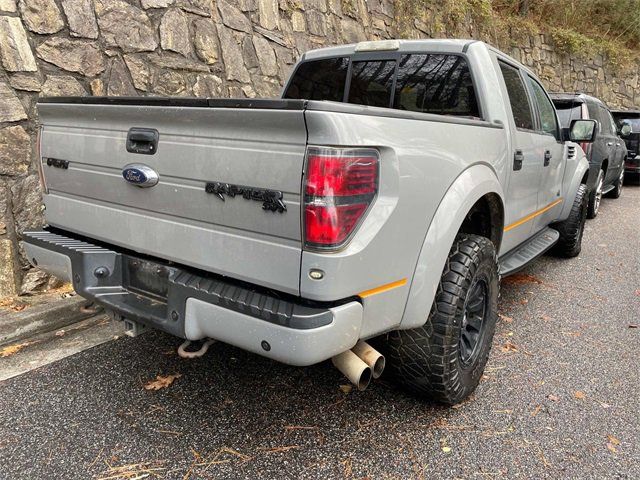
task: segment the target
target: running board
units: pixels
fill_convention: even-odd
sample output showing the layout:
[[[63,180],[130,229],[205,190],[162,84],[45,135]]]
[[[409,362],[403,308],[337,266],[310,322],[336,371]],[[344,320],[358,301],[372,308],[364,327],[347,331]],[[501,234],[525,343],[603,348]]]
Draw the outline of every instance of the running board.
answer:
[[[610,185],[605,188],[603,188],[603,195],[605,195],[614,190],[615,186],[616,185]]]
[[[536,235],[510,252],[500,259],[500,274],[504,277],[515,273],[523,268],[531,261],[543,254],[553,246],[559,239],[559,232],[551,228],[546,228]]]

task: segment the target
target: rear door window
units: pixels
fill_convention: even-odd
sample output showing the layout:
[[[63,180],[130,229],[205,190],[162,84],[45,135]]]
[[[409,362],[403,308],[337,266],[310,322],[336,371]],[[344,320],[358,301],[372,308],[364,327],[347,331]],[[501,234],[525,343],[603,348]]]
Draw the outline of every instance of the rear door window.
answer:
[[[339,102],[343,101],[349,61],[348,57],[326,59],[306,62],[302,62],[296,70],[288,87],[283,97],[289,99],[326,100]]]
[[[505,82],[514,120],[517,128],[529,130],[534,130],[533,118],[531,106],[525,85],[518,69],[504,62],[499,61],[500,68]]]
[[[480,118],[480,114],[475,90],[470,70],[466,61],[463,57],[454,55],[434,54],[415,54],[402,56],[399,65],[395,93],[394,108],[404,110],[446,115]]]
[[[385,60],[387,61],[353,61],[349,90],[348,103],[380,107],[391,107],[393,81],[395,72],[396,61]]]

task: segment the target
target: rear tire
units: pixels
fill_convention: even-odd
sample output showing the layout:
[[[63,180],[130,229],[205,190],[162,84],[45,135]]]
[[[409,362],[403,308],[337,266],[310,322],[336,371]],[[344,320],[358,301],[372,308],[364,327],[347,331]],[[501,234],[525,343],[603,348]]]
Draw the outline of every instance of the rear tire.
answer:
[[[557,223],[552,226],[560,233],[560,238],[554,247],[553,251],[556,255],[567,258],[571,258],[576,256],[580,253],[582,240],[587,213],[587,185],[581,184],[578,189],[568,218],[562,222]]]
[[[622,167],[621,170],[620,174],[617,180],[614,185],[614,189],[610,192],[608,196],[615,199],[620,198],[623,187],[624,179],[624,167]]]
[[[495,246],[489,239],[477,235],[461,234],[457,238],[451,250],[430,312],[424,326],[408,330],[400,330],[389,333],[381,346],[387,355],[388,365],[387,369],[401,385],[422,397],[450,405],[461,402],[476,389],[487,362],[495,330],[499,289],[499,272]]]
[[[597,216],[601,202],[603,194],[604,182],[605,174],[603,170],[600,170],[598,175],[594,189],[589,196],[587,215],[587,218],[593,219]]]

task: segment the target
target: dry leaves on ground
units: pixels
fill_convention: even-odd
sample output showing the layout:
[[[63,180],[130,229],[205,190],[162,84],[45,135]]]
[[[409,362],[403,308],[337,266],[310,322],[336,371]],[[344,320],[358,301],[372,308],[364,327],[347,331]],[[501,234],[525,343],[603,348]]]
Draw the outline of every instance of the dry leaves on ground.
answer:
[[[169,387],[176,379],[181,377],[182,375],[178,373],[164,376],[160,375],[156,376],[156,379],[148,382],[144,385],[144,390],[158,390]]]
[[[505,353],[516,352],[518,352],[518,348],[515,344],[510,341],[508,341],[501,347],[501,351]]]
[[[26,343],[10,345],[0,349],[0,357],[4,358],[13,355],[29,345],[30,345],[30,342],[24,342]]]
[[[502,280],[502,282],[511,285],[539,284],[543,284],[543,281],[532,275],[528,274],[520,273],[515,274],[507,277]]]
[[[574,397],[581,400],[586,398],[586,394],[584,392],[580,391],[575,391],[574,393]]]
[[[547,398],[552,401],[557,402],[561,399],[555,395],[551,394],[549,394]]]

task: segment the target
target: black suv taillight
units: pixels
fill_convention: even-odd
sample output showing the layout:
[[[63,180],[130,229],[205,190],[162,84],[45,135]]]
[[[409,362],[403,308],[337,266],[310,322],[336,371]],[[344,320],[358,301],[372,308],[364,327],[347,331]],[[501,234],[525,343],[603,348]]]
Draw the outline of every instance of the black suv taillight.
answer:
[[[379,170],[379,154],[377,150],[366,148],[347,148],[309,147],[307,151],[306,168],[304,183],[304,238],[306,247],[322,249],[337,249],[346,243],[354,232],[377,194]]]

